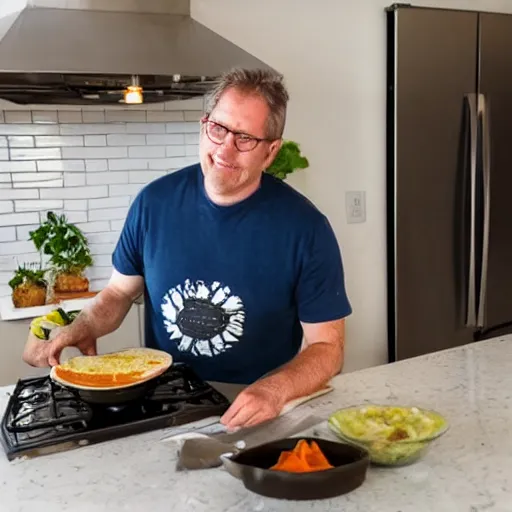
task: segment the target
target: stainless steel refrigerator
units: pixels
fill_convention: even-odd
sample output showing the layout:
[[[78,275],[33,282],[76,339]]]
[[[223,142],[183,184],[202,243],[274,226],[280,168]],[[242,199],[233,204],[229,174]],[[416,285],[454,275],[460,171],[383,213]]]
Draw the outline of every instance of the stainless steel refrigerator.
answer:
[[[389,359],[394,361],[461,345],[512,332],[512,15],[496,13],[415,7],[396,3],[387,9],[387,158]]]

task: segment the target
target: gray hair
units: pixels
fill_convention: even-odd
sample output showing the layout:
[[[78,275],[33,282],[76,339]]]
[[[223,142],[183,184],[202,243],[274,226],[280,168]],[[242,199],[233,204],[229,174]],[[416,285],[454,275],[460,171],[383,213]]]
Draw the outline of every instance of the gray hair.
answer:
[[[285,124],[287,103],[289,99],[289,95],[283,82],[283,76],[274,71],[263,69],[249,69],[235,68],[223,74],[217,84],[206,96],[206,107],[205,112],[208,116],[214,110],[222,95],[226,90],[232,87],[248,94],[253,94],[261,96],[266,102],[270,111],[267,121],[266,132],[266,136],[271,139],[278,139],[282,137]]]

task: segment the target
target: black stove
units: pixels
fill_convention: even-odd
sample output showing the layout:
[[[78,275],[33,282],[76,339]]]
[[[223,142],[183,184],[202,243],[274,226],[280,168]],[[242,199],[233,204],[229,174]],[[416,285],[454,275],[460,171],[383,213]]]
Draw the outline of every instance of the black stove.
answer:
[[[155,383],[142,398],[118,405],[104,405],[85,402],[71,390],[56,383],[49,376],[19,380],[10,398],[1,423],[1,434],[0,439],[9,460],[34,457],[140,433],[188,423],[212,416],[220,416],[230,405],[228,399],[198,377],[188,365],[176,363],[157,379]]]

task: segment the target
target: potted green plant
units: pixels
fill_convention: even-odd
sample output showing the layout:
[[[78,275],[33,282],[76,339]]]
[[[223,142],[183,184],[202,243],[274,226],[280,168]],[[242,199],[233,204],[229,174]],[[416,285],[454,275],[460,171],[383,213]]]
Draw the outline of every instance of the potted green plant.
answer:
[[[45,305],[47,296],[47,282],[45,278],[45,269],[31,269],[24,265],[18,267],[13,277],[8,283],[12,290],[12,300],[15,307],[20,308],[39,306]]]
[[[279,151],[271,165],[266,170],[266,172],[280,179],[285,180],[288,174],[292,173],[298,169],[304,169],[310,166],[308,159],[301,154],[300,148],[298,143],[290,140],[284,140]]]
[[[45,255],[49,256],[50,269],[53,273],[53,292],[86,292],[89,288],[89,280],[84,274],[85,269],[91,266],[93,262],[87,239],[79,228],[68,221],[65,215],[57,215],[52,212],[48,212],[46,221],[41,224],[37,229],[29,233],[29,240],[33,241],[38,251]]]

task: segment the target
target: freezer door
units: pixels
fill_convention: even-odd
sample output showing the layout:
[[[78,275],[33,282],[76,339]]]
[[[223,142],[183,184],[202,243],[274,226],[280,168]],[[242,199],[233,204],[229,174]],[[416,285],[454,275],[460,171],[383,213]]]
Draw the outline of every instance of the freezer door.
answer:
[[[465,100],[466,95],[477,92],[477,13],[432,9],[403,7],[388,15],[389,32],[388,75],[388,245],[390,360],[398,360],[473,342],[473,328],[466,327],[469,269],[469,214],[467,202],[469,187],[468,143],[469,105]]]
[[[507,323],[512,324],[512,15],[483,13],[480,16],[480,64],[479,91],[485,99],[488,116],[489,166],[489,208],[487,261],[483,260],[483,268],[487,267],[487,272],[483,276],[483,286],[481,319],[485,331]],[[485,133],[482,140],[485,144]],[[484,259],[486,253],[484,246]]]

